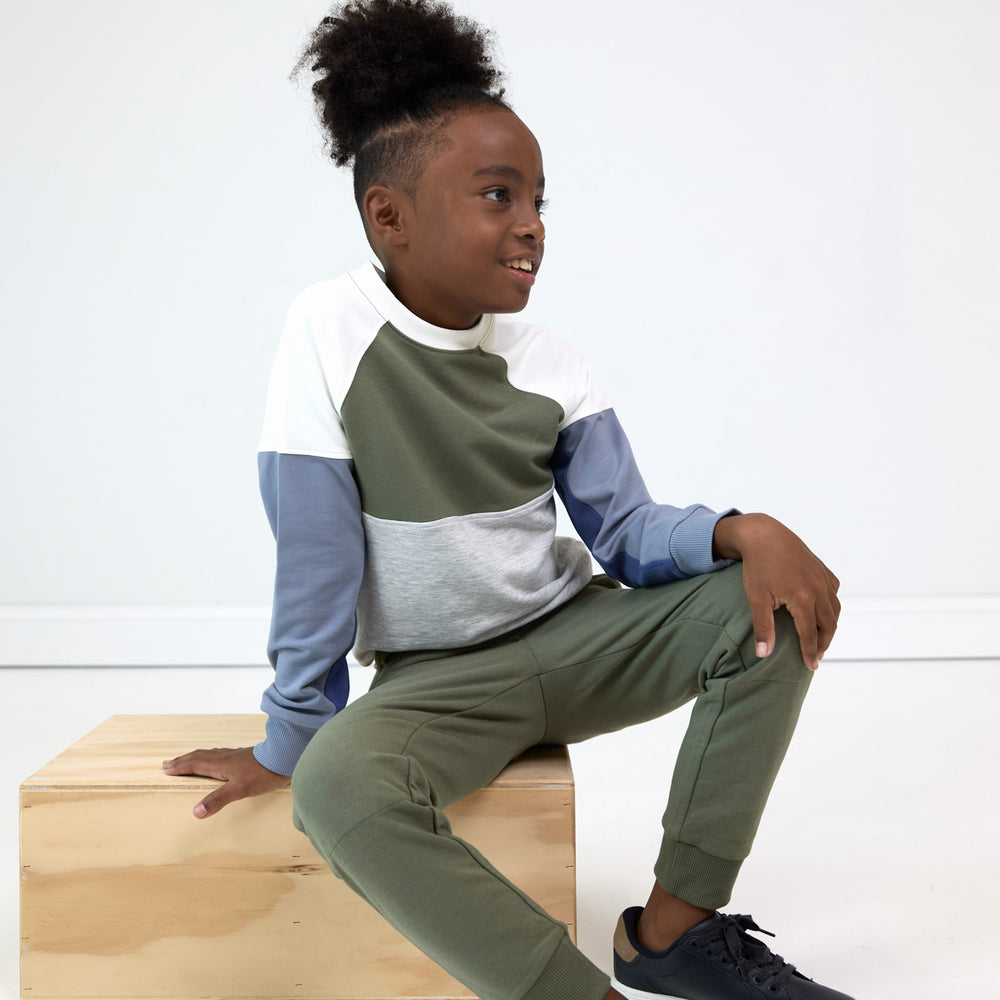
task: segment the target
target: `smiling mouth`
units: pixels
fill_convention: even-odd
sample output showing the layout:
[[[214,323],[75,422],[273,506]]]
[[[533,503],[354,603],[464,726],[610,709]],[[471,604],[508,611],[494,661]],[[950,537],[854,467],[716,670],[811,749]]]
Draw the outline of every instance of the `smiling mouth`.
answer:
[[[512,269],[524,271],[530,273],[534,273],[536,267],[535,262],[527,258],[518,258],[506,262],[506,266]]]

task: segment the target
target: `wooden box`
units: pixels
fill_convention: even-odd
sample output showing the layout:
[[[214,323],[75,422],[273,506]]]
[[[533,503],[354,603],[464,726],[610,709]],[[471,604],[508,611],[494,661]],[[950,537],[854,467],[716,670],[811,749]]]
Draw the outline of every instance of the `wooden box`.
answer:
[[[331,1000],[469,997],[470,993],[420,953],[330,873],[309,842],[291,824],[291,795],[287,790],[233,803],[208,820],[195,820],[190,811],[215,781],[165,775],[160,762],[198,746],[251,746],[263,737],[263,715],[114,716],[47,765],[21,785],[21,996],[26,1000],[45,998],[313,998]],[[447,810],[454,828],[550,912],[575,932],[574,786],[566,748],[537,748],[514,762],[489,786]]]

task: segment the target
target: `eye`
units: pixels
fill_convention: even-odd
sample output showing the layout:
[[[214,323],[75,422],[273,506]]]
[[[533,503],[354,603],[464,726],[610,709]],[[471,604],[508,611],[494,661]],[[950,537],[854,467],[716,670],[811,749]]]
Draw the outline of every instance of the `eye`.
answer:
[[[484,196],[499,203],[504,203],[509,201],[509,196],[508,191],[504,188],[498,188],[485,192]]]
[[[535,200],[535,207],[537,214],[542,215],[548,209],[549,201],[543,198],[540,198]]]

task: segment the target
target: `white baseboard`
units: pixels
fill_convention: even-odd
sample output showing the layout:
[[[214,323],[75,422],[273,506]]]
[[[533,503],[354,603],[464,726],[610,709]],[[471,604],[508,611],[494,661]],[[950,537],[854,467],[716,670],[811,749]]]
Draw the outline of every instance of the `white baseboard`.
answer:
[[[265,663],[269,612],[267,607],[78,605],[0,605],[0,666],[199,666],[252,665]],[[826,659],[830,661],[1000,658],[1000,596],[967,597],[859,598],[845,599],[838,633]]]
[[[0,605],[0,666],[172,666],[251,665],[266,663],[266,648],[270,611],[269,607],[201,606],[57,605]]]
[[[838,630],[826,660],[894,660],[1000,658],[1000,595],[981,596],[945,596],[844,599]]]

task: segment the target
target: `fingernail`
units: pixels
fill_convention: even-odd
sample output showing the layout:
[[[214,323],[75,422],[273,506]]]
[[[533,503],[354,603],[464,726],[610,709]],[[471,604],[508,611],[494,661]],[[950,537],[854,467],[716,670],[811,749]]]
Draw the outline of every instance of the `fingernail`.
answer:
[[[171,760],[166,760],[162,762],[162,766],[164,767],[168,767],[172,765],[174,763],[174,759],[169,759]]]
[[[196,818],[202,819],[208,816],[208,810],[201,802],[195,806],[194,810],[194,814]]]
[[[763,658],[767,656],[767,643],[762,641],[756,643],[756,654],[758,658]]]

